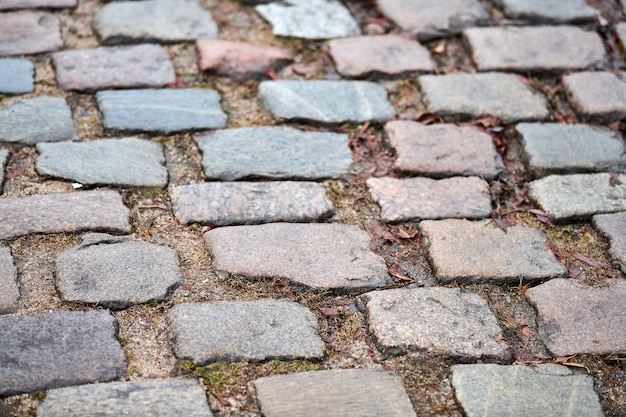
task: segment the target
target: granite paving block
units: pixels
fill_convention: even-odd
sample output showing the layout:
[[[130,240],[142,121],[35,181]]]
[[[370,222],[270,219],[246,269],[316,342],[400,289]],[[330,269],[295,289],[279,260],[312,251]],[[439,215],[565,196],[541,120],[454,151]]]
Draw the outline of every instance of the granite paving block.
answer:
[[[528,290],[525,297],[536,307],[539,316],[538,325],[539,335],[549,350],[556,356],[567,356],[584,353],[603,355],[626,351],[626,285],[626,281],[622,279],[608,280],[608,285],[598,288],[590,287],[576,280],[564,279],[555,279]]]
[[[251,224],[275,222],[303,222],[319,220],[330,216],[334,212],[333,202],[328,198],[325,185],[309,182],[250,182],[206,183],[177,186],[170,191],[174,214],[181,224],[202,223],[220,226],[240,224]]]
[[[56,16],[48,12],[38,12],[31,11],[27,12],[22,12],[0,13],[0,56],[5,56],[31,54],[54,51],[62,47],[63,43],[60,32],[59,20]]]
[[[288,179],[298,179],[315,180],[338,177],[347,172],[352,161],[352,154],[349,148],[347,135],[329,132],[310,132],[283,126],[269,126],[220,130],[207,135],[194,137],[202,153],[202,162],[206,178],[228,181],[251,178]]]
[[[506,360],[511,358],[496,318],[491,311],[486,301],[472,291],[463,291],[458,288],[422,288],[408,289],[402,288],[367,293],[361,297],[366,303],[364,310],[367,317],[369,331],[374,337],[378,346],[388,353],[399,354],[414,351],[432,354],[447,354],[464,360],[485,358]]]
[[[626,212],[619,212],[620,213],[594,215],[592,219],[594,227],[600,231],[609,238],[610,244],[610,252],[613,257],[620,265],[622,271],[626,272]]]
[[[127,365],[122,348],[116,338],[117,323],[111,313],[105,310],[95,310],[86,312],[70,311],[58,311],[28,316],[0,317],[0,396],[7,396],[47,389],[98,382],[106,382],[120,378],[125,375]]]
[[[415,178],[399,179],[388,177],[367,179],[367,184],[374,199],[381,207],[381,216],[385,222],[398,222],[412,220],[452,218],[484,218],[491,216],[491,201],[488,184],[484,180],[477,177],[455,177],[438,180],[419,177]]]
[[[254,279],[281,277],[316,289],[357,289],[361,290],[386,286],[392,282],[383,259],[371,251],[369,234],[355,226],[339,224],[306,224],[278,223],[262,225],[218,228],[205,233],[204,238],[213,260],[213,265],[219,277],[238,276]]]
[[[195,379],[167,378],[125,382],[114,382],[56,389],[48,392],[43,402],[37,409],[37,416],[42,417],[63,417],[71,415],[77,417],[111,417],[123,415],[141,416],[178,417],[182,416],[191,417],[211,417],[212,413],[207,403],[206,394],[202,386]]]
[[[395,110],[387,99],[387,92],[383,86],[372,82],[358,81],[339,81],[317,80],[308,81],[290,80],[281,80],[277,81],[262,81],[259,87],[259,97],[263,106],[271,112],[273,116],[285,119],[301,119],[325,123],[360,122],[368,121],[383,122],[395,116]]]
[[[94,233],[84,237],[82,243],[60,254],[56,262],[55,282],[58,293],[64,301],[76,302],[114,309],[124,309],[133,305],[155,301],[164,301],[169,300],[173,292],[184,280],[175,251],[163,245],[156,245],[121,237],[117,237],[101,233]]]
[[[501,119],[506,122],[541,120],[549,116],[546,99],[532,90],[514,74],[494,73],[468,74],[464,72],[444,75],[424,75],[417,77],[423,93],[423,101],[428,111],[438,113],[447,121],[457,121],[470,119],[483,115],[491,115]]]
[[[252,382],[255,388],[262,414],[267,417],[288,417],[297,416],[320,417],[332,415],[346,417],[374,417],[378,416],[401,417],[414,417],[415,413],[400,377],[380,369],[339,369],[270,376],[257,379]]]
[[[0,94],[11,95],[16,95],[28,93],[34,91],[34,66],[30,60],[18,58],[10,59],[6,58],[4,59],[0,59]]]
[[[510,18],[519,19],[535,22],[556,23],[574,22],[592,20],[599,16],[599,11],[590,6],[586,0],[569,0],[565,2],[561,0],[499,0],[498,2],[503,9],[505,15]]]
[[[540,231],[521,225],[510,227],[505,232],[497,227],[493,222],[488,220],[478,221],[448,219],[437,221],[424,221],[420,223],[420,228],[429,246],[428,251],[430,260],[438,280],[443,283],[457,282],[462,283],[482,283],[486,282],[507,283],[518,283],[521,281],[541,280],[565,276],[568,272],[566,267],[560,263],[548,248],[546,238]]]
[[[319,359],[323,357],[325,345],[318,333],[317,317],[305,307],[292,301],[268,299],[250,301],[222,301],[210,303],[191,303],[179,304],[171,309],[169,315],[175,339],[177,357],[191,359],[195,365],[199,366],[218,361],[250,361],[255,362],[269,360]]]
[[[101,91],[96,94],[98,105],[103,115],[103,126],[108,129],[127,131],[140,131],[167,134],[179,131],[212,129],[225,127],[227,118],[221,107],[219,94],[216,90],[187,88],[189,89],[150,89],[107,91]]]
[[[77,4],[77,0],[3,0],[0,4],[0,10],[16,9],[37,8],[64,8],[75,7]]]
[[[122,202],[120,194],[112,190],[95,190],[89,191],[44,194],[25,197],[13,197],[0,200],[0,239],[11,239],[16,237],[33,233],[47,233],[76,232],[90,230],[109,231],[119,233],[130,233],[131,229],[128,219],[129,210]]]
[[[0,110],[0,141],[21,143],[26,145],[42,142],[52,142],[68,140],[77,136],[77,132],[72,118],[71,111],[65,100],[60,97],[40,96],[35,98],[21,100]]]
[[[385,132],[389,143],[398,157],[394,163],[394,169],[405,173],[439,178],[455,176],[479,176],[489,180],[494,179],[503,168],[500,156],[496,151],[490,136],[476,128],[449,124],[443,124],[425,125],[410,121],[390,121],[385,126]]]
[[[607,58],[601,38],[597,33],[585,31],[575,26],[559,26],[469,28],[462,33],[471,50],[471,57],[479,71],[515,71],[524,73],[531,72],[576,70],[597,67],[606,62]]]
[[[356,36],[361,34],[360,28],[346,7],[336,0],[285,0],[287,1],[275,2],[256,6],[256,11],[271,24],[273,35],[310,39],[327,39],[341,37]]]
[[[121,139],[104,139],[87,142],[73,142],[39,143],[36,148],[40,154],[36,161],[36,170],[41,175],[64,178],[83,184],[105,184],[135,186],[166,187],[168,180],[168,174],[164,164],[163,145],[152,141],[136,138],[123,138]]]
[[[586,217],[596,214],[617,212],[626,210],[626,176],[620,174],[598,173],[590,174],[552,175],[529,183],[529,197],[541,207],[554,221],[561,222],[575,218]]]
[[[604,416],[594,387],[594,381],[590,375],[576,373],[564,366],[553,364],[542,364],[531,366],[516,365],[506,366],[491,364],[479,364],[465,365],[452,365],[452,383],[457,401],[468,417],[487,416],[516,417],[523,416],[568,417],[580,416],[599,417]]]
[[[582,119],[590,121],[604,122],[608,123],[626,118],[626,75],[622,71],[618,74],[607,72],[580,72],[565,75],[562,80],[569,101],[576,112]]]
[[[1,194],[3,190],[4,170],[8,161],[9,157],[9,154],[8,150],[0,149],[0,194]]]
[[[13,313],[17,312],[20,293],[17,283],[17,271],[14,265],[10,249],[4,246],[0,246],[0,315]]]
[[[160,45],[144,44],[143,45],[112,47],[100,47],[92,49],[62,51],[53,54],[53,62],[56,69],[56,77],[60,90],[94,91],[99,89],[118,88],[160,87],[175,82],[175,75],[173,65],[166,51]]]

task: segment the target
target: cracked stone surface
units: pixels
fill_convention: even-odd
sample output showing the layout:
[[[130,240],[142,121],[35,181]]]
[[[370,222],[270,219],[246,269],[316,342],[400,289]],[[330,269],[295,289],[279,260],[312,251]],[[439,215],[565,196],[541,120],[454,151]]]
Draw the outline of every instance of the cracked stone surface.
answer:
[[[594,227],[600,231],[609,238],[610,244],[610,251],[614,259],[618,261],[621,267],[622,271],[626,272],[626,212],[619,212],[619,213],[595,215],[592,219]]]
[[[5,314],[9,314],[17,312],[18,306],[18,300],[20,295],[17,283],[17,270],[14,265],[10,249],[4,246],[0,246],[0,315]]]

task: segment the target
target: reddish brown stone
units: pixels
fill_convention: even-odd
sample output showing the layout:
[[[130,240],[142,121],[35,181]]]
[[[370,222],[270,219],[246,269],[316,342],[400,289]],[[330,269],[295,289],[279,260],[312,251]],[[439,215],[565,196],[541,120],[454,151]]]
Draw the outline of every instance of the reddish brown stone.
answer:
[[[14,13],[4,13],[0,14],[0,56],[30,54],[53,51],[63,46],[63,42],[60,35],[59,24],[57,17],[50,13],[44,12],[16,12]]]
[[[17,9],[36,8],[40,7],[51,8],[60,8],[75,7],[77,4],[77,0],[2,0],[0,3],[0,10]]]
[[[581,72],[563,76],[563,83],[570,102],[575,110],[583,119],[592,121],[605,122],[610,122],[626,118],[626,73],[615,74],[608,72]]]

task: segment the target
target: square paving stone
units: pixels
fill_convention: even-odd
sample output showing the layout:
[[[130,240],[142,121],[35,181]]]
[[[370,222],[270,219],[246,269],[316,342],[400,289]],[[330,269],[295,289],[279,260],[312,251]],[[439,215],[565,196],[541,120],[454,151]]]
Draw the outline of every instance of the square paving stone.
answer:
[[[111,313],[104,309],[84,312],[68,311],[59,311],[29,316],[0,317],[0,396],[6,396],[74,385],[115,380],[125,375],[127,363],[121,346],[116,338],[117,323]]]
[[[17,283],[17,271],[14,265],[10,249],[4,246],[0,246],[0,314],[8,314],[17,312],[18,306],[18,300],[20,295]]]
[[[63,42],[61,38],[58,18],[51,13],[45,12],[14,12],[10,13],[0,13],[0,56],[34,54],[53,51],[63,47]]]
[[[496,318],[490,310],[487,302],[475,293],[470,291],[463,291],[458,288],[417,288],[415,289],[393,289],[367,293],[362,296],[366,303],[365,312],[367,316],[369,330],[383,351],[398,354],[410,351],[417,351],[432,354],[446,354],[465,360],[485,358],[504,360],[511,358]]]
[[[26,59],[19,59],[0,59],[0,94],[15,95],[28,93],[34,91],[34,66],[32,62]]]
[[[626,212],[618,212],[620,213],[608,214],[604,214],[596,215],[592,217],[594,227],[600,231],[609,238],[610,244],[610,252],[614,259],[618,261],[621,267],[622,271],[626,272]]]
[[[443,283],[457,282],[462,283],[482,283],[486,282],[507,283],[518,283],[522,280],[527,281],[561,277],[567,275],[567,268],[557,260],[553,253],[546,246],[547,240],[540,231],[521,225],[508,228],[505,232],[495,226],[492,221],[474,221],[450,219],[438,221],[424,221],[420,223],[420,228],[429,246],[429,256],[438,280]]]
[[[251,361],[255,362],[269,360],[321,359],[324,354],[324,343],[318,333],[317,317],[305,307],[292,301],[269,299],[252,301],[224,301],[209,303],[191,303],[179,304],[171,309],[169,315],[175,339],[177,357],[191,359],[195,365],[199,366],[218,361]]]
[[[4,170],[5,168],[9,158],[9,154],[8,150],[2,149],[0,149],[0,195],[3,191]]]
[[[570,103],[578,115],[585,120],[609,123],[626,118],[626,73],[621,72],[617,74],[608,72],[581,72],[565,75],[562,80],[565,89]]]
[[[356,226],[337,224],[307,224],[278,223],[262,225],[218,228],[205,233],[204,238],[212,258],[214,267],[220,277],[239,276],[251,279],[284,278],[315,289],[333,289],[362,290],[383,287],[391,283],[384,260],[370,250],[370,238],[367,233]]]
[[[599,16],[599,11],[588,5],[587,0],[570,0],[566,1],[560,0],[499,0],[498,2],[504,9],[505,15],[510,18],[527,20],[533,22],[558,23],[592,20]]]
[[[77,4],[77,0],[3,0],[0,4],[0,10],[13,9],[38,8],[38,7],[45,8],[64,8],[75,7]]]

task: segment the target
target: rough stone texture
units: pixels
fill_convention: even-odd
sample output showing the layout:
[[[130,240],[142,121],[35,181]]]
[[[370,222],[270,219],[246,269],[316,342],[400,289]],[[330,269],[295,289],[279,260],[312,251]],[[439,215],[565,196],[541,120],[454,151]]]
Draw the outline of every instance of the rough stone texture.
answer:
[[[600,288],[593,288],[574,280],[556,279],[530,289],[526,293],[528,300],[536,307],[539,317],[538,328],[539,334],[548,349],[556,356],[566,356],[583,353],[596,354],[608,354],[626,351],[626,281],[622,279],[610,280],[607,286]]]
[[[566,75],[564,76],[562,80],[570,103],[579,116],[585,120],[603,122],[607,123],[626,118],[626,73],[621,73],[617,74],[606,72],[582,72]]]
[[[75,7],[77,4],[77,0],[3,0],[0,4],[0,10],[16,9],[35,8],[39,7],[46,8],[60,8]]]
[[[381,11],[403,28],[417,34],[418,39],[423,40],[460,33],[464,28],[476,25],[489,17],[483,6],[475,0],[377,0],[378,6]]]
[[[256,6],[257,12],[271,24],[273,35],[312,39],[325,39],[360,35],[361,33],[358,23],[354,20],[347,8],[337,1],[333,0],[287,0],[283,2],[274,2],[269,4]]]
[[[615,25],[615,30],[618,37],[618,39],[622,46],[622,48],[626,47],[626,22],[622,22]]]
[[[464,37],[471,49],[472,59],[476,64],[479,71],[510,70],[521,72],[562,71],[596,67],[605,62],[607,58],[602,41],[598,34],[594,32],[588,32],[573,26],[542,26],[538,27],[509,27],[471,28],[464,31]]]
[[[168,179],[168,174],[164,164],[163,148],[162,144],[137,138],[124,138],[122,139],[106,139],[84,142],[38,143],[37,148],[40,155],[35,163],[38,174],[68,179],[83,184],[111,184],[116,185],[139,186],[166,187]]]
[[[614,259],[618,261],[623,272],[626,272],[626,212],[619,212],[621,213],[595,215],[593,218],[593,225],[609,238],[610,242],[610,251]]]
[[[340,370],[328,370],[264,377],[253,381],[262,414],[267,417],[288,417],[299,416],[318,417],[331,416],[354,417],[375,417],[379,416],[398,417],[414,417],[415,413],[400,377],[379,369],[344,369]]]
[[[281,126],[271,126],[220,130],[208,135],[194,137],[203,155],[202,164],[207,178],[228,181],[250,178],[291,179],[314,179],[336,178],[347,172],[352,161],[352,154],[349,148],[347,135],[328,132],[309,132]]]
[[[426,72],[431,72],[436,68],[428,50],[417,42],[395,35],[383,35],[379,36],[364,36],[334,40],[329,42],[329,51],[339,73],[349,77],[362,77],[371,73],[394,74],[400,74],[411,71]]]
[[[604,127],[577,124],[573,125],[555,124],[534,124],[520,123],[515,127],[523,142],[525,156],[527,165],[530,172],[535,178],[553,174],[567,174],[577,172],[620,171],[624,172],[626,168],[626,157],[622,140],[615,131]]]
[[[0,200],[0,239],[10,239],[32,233],[45,233],[76,232],[88,230],[103,230],[121,233],[130,233],[131,229],[128,219],[129,211],[122,202],[121,196],[114,190],[97,190],[65,193],[54,193],[24,197],[13,197]]]
[[[22,100],[0,110],[0,141],[11,142],[16,142],[24,144],[32,144],[40,142],[51,142],[68,140],[74,138],[77,134],[69,107],[64,99],[60,97],[42,96],[34,98]]]
[[[0,246],[0,314],[7,314],[14,313],[18,310],[19,289],[17,285],[17,271],[14,265],[10,250],[8,247]]]
[[[53,51],[62,47],[63,43],[60,33],[58,18],[53,14],[46,12],[15,12],[0,14],[0,56],[31,54]]]
[[[376,83],[361,81],[339,81],[317,80],[308,81],[288,80],[264,81],[259,85],[259,97],[263,106],[269,110],[273,116],[286,119],[303,119],[326,123],[359,122],[370,121],[382,122],[395,116],[395,111],[387,99],[387,93],[384,87]]]
[[[206,223],[218,226],[240,224],[251,224],[275,222],[304,222],[322,219],[331,215],[334,209],[332,201],[327,197],[325,185],[308,182],[287,182],[244,182],[192,184],[175,187],[170,192],[174,213],[178,221],[183,224],[198,223]]]
[[[28,93],[34,91],[34,66],[31,61],[24,59],[0,59],[0,94],[15,94],[15,95]]]
[[[470,291],[462,291],[458,288],[426,288],[406,289],[402,288],[367,293],[361,297],[367,302],[365,310],[368,320],[369,329],[382,349],[392,353],[404,353],[408,351],[418,351],[430,354],[446,354],[466,360],[485,358],[506,360],[511,358],[496,318],[490,310],[487,302],[475,293]]]
[[[492,364],[452,365],[452,384],[458,402],[468,417],[487,416],[514,417],[525,416],[570,417],[580,416],[599,417],[604,416],[597,395],[594,390],[594,380],[589,374],[575,374],[565,366],[553,364],[541,364],[534,366],[505,366]]]
[[[425,125],[409,121],[390,121],[385,126],[385,130],[389,143],[395,150],[398,157],[394,164],[396,170],[406,173],[428,176],[438,178],[456,176],[479,176],[489,180],[494,179],[503,168],[501,160],[493,145],[492,138],[487,134],[475,128],[448,124]]]
[[[429,256],[439,282],[447,283],[455,281],[461,283],[469,282],[482,283],[487,282],[510,283],[518,283],[522,280],[543,280],[567,275],[567,268],[557,260],[553,254],[546,246],[547,240],[540,231],[520,225],[508,228],[506,233],[487,220],[474,222],[465,220],[450,219],[438,221],[422,221],[419,226],[429,245]]]
[[[116,336],[117,323],[111,313],[105,310],[96,310],[87,312],[59,311],[29,316],[0,317],[0,397],[46,389],[97,382],[105,382],[123,377],[126,371],[126,359]]]
[[[626,210],[626,176],[616,174],[614,178],[608,173],[592,174],[552,175],[529,183],[529,197],[534,201],[555,221],[563,221],[579,217],[587,217],[595,214],[616,212]]]
[[[167,378],[126,382],[117,382],[62,388],[49,391],[45,399],[37,410],[37,417],[63,417],[71,415],[77,417],[114,417],[123,415],[140,416],[178,417],[211,417],[212,413],[206,401],[206,394],[202,386],[193,379],[171,379]]]
[[[175,251],[167,247],[104,234],[98,233],[84,236],[82,243],[60,254],[56,263],[56,286],[62,300],[87,304],[97,304],[106,308],[121,309],[155,300],[160,301],[168,300],[175,289],[184,282]]]
[[[6,165],[9,158],[9,154],[8,150],[0,149],[0,195],[3,191],[4,169]]]
[[[254,226],[227,227],[215,229],[206,233],[204,237],[213,260],[213,265],[220,277],[241,276],[253,279],[277,277],[285,278],[310,287],[322,289],[366,289],[387,286],[391,280],[382,258],[371,251],[369,234],[355,226],[338,224],[299,224],[282,223]]]
[[[65,90],[91,91],[110,88],[127,88],[158,87],[175,82],[175,75],[173,65],[165,49],[158,45],[145,44],[141,45],[121,47],[100,47],[92,49],[78,50],[70,50],[54,53],[53,60],[56,71],[56,77],[60,89]]]
[[[599,15],[599,11],[588,5],[587,0],[570,0],[566,1],[558,0],[499,0],[500,5],[502,6],[505,14],[508,18],[527,20],[533,22],[558,23],[591,20],[595,19]]]
[[[96,94],[98,105],[103,114],[103,124],[105,128],[126,131],[142,131],[166,134],[179,131],[190,130],[199,130],[225,127],[227,118],[220,105],[220,96],[215,90],[207,89],[152,89],[109,91],[101,91]]]
[[[424,102],[429,112],[439,113],[446,121],[458,121],[489,114],[508,122],[546,119],[549,115],[545,98],[535,93],[516,76],[512,74],[496,73],[472,74],[456,73],[444,75],[425,75],[418,77],[422,90]]]
[[[452,218],[482,218],[489,217],[491,213],[491,201],[488,184],[483,180],[477,177],[456,177],[438,180],[426,178],[417,178],[399,179],[388,177],[381,178],[371,178],[366,181],[374,199],[382,208],[381,216],[385,222],[398,222],[412,220]]]
[[[251,361],[255,362],[273,359],[285,360],[304,359],[321,359],[324,355],[324,344],[318,333],[317,317],[305,307],[292,301],[269,299],[251,301],[223,301],[211,303],[193,303],[179,304],[171,309],[169,315],[175,338],[177,357],[190,359],[198,366],[217,361]]]

